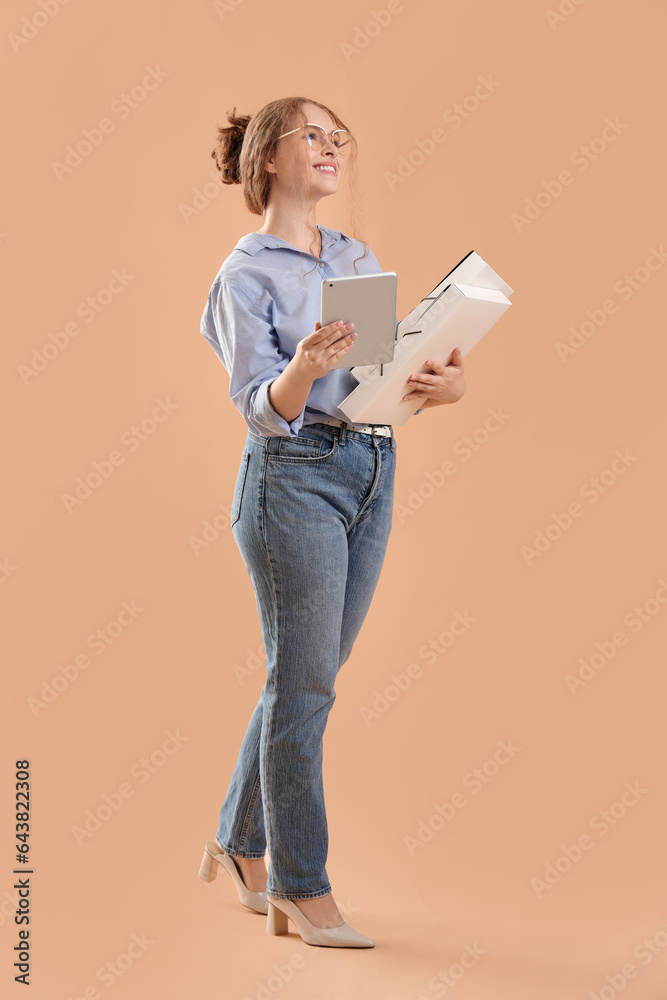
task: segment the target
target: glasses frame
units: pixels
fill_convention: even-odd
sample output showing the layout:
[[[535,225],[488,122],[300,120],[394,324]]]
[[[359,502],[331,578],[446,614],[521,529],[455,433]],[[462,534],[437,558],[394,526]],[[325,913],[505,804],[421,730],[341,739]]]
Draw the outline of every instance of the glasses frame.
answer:
[[[309,127],[314,127],[321,130],[327,138],[329,138],[336,151],[341,153],[341,155],[348,155],[343,153],[341,148],[354,140],[354,136],[347,129],[334,129],[332,133],[328,133],[322,126],[315,123],[304,123],[298,127],[285,133],[278,137],[278,140],[300,130]],[[333,139],[336,132],[347,132],[351,139],[346,140],[340,147],[336,145]],[[309,143],[310,148],[314,148],[310,143]]]

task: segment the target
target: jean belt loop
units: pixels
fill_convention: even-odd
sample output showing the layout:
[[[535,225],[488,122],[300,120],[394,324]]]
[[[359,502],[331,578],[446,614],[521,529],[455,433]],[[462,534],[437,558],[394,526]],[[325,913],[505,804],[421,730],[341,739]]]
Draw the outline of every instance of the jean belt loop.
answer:
[[[345,445],[347,426],[347,422],[343,421],[340,428],[339,437],[339,445]]]

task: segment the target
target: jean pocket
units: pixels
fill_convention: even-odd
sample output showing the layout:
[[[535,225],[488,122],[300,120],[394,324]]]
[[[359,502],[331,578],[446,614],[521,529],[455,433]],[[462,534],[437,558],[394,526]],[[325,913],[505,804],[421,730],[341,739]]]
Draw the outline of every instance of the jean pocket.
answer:
[[[276,453],[268,454],[269,461],[275,461],[307,463],[322,461],[330,457],[335,453],[338,443],[336,438],[320,438],[300,436],[295,437],[287,436],[280,436]]]
[[[230,514],[230,527],[232,527],[240,517],[242,500],[247,473],[249,457],[249,452],[243,452],[234,489],[232,504]]]

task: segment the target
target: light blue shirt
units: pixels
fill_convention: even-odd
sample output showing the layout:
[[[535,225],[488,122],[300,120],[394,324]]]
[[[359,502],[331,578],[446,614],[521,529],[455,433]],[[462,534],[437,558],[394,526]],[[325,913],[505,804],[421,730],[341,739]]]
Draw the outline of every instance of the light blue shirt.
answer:
[[[285,368],[295,353],[298,342],[313,332],[320,313],[322,280],[329,277],[376,273],[383,271],[370,247],[364,259],[357,260],[357,273],[352,262],[363,254],[364,245],[338,231],[318,225],[322,238],[322,254],[318,259],[274,235],[254,232],[242,237],[222,265],[211,287],[199,327],[230,376],[230,397],[252,431],[261,436],[286,435],[296,437],[301,426],[319,421],[324,416],[347,420],[337,405],[359,384],[346,368],[335,369],[315,380],[302,411],[290,423],[278,414],[269,400],[269,386]]]

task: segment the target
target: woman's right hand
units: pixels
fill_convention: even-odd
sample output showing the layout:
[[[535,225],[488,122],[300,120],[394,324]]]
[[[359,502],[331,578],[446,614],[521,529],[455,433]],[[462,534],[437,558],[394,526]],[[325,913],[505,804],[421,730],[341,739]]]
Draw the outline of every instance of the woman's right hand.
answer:
[[[317,320],[314,332],[298,342],[293,360],[296,367],[306,378],[314,380],[321,377],[330,371],[334,363],[344,356],[356,339],[356,333],[352,332],[354,327],[352,323],[344,324],[340,321],[335,321],[323,327]]]

